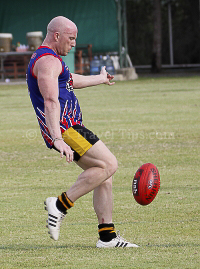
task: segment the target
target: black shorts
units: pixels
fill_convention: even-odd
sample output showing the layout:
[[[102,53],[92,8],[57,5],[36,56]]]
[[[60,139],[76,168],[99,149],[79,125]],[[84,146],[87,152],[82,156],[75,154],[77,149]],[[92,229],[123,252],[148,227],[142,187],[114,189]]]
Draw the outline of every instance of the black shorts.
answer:
[[[64,142],[71,147],[71,148],[74,152],[74,160],[77,161],[79,160],[81,156],[89,150],[99,139],[93,132],[86,128],[80,125],[74,125],[65,131],[62,135]],[[54,147],[53,147],[54,149],[56,148]]]

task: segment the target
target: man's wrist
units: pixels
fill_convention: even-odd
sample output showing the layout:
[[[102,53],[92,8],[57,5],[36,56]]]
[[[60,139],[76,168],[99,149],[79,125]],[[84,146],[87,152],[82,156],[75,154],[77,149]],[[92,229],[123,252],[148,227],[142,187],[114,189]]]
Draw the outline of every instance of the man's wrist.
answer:
[[[55,141],[62,140],[64,139],[61,137],[56,137],[58,138],[54,138],[52,142],[54,145]]]

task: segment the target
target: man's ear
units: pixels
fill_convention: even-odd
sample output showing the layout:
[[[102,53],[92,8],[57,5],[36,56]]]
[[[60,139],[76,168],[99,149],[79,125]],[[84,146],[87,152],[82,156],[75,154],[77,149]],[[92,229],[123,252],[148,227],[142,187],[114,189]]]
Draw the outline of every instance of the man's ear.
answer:
[[[54,38],[56,42],[58,41],[60,34],[59,32],[55,32],[54,34]]]

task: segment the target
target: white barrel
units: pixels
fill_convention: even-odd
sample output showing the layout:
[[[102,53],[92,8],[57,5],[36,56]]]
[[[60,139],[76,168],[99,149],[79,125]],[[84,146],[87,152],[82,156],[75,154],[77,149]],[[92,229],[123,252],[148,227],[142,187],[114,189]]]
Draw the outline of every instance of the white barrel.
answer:
[[[11,33],[0,33],[0,52],[10,52],[11,50],[12,41],[13,37]]]
[[[26,35],[26,36],[28,43],[29,49],[30,51],[34,51],[42,44],[43,36],[43,32],[39,31],[34,31],[36,32],[28,32]]]

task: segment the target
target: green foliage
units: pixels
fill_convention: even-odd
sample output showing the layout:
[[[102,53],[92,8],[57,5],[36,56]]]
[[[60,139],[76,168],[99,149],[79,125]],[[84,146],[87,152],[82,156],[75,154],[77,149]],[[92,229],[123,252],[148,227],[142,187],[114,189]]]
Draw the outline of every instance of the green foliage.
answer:
[[[152,1],[145,0],[139,1],[133,0],[135,1],[127,1],[127,21],[128,43],[128,48],[129,54],[134,65],[151,64],[152,58],[151,60],[152,55],[153,37],[153,8]]]
[[[59,241],[55,242],[50,239],[45,227],[47,214],[43,209],[43,200],[49,196],[56,196],[71,186],[81,171],[75,164],[66,164],[64,159],[60,159],[59,154],[46,148],[40,134],[36,118],[27,93],[26,86],[22,85],[0,85],[0,117],[1,121],[0,132],[1,185],[0,202],[1,206],[0,231],[0,263],[2,269],[21,268],[147,268],[170,268],[195,269],[199,267],[200,254],[199,207],[200,198],[199,177],[199,159],[200,153],[199,138],[200,128],[199,103],[200,93],[199,88],[200,78],[196,77],[178,78],[148,78],[125,82],[119,82],[113,87],[103,86],[76,91],[83,110],[84,124],[95,132],[107,145],[117,157],[119,164],[119,168],[114,177],[113,186],[114,209],[113,220],[116,226],[124,237],[141,246],[137,249],[95,249],[97,238],[97,221],[92,205],[92,193],[80,198],[69,212],[61,228],[61,235]],[[133,176],[138,167],[145,162],[151,162],[158,166],[161,177],[161,188],[155,200],[149,206],[141,206],[136,203],[131,192],[131,187]]]
[[[174,63],[178,64],[200,63],[200,42],[199,19],[199,0],[195,0],[191,1],[187,0],[171,0],[172,22],[173,43],[174,53]],[[127,18],[128,40],[128,48],[131,59],[134,65],[151,64],[152,59],[153,39],[153,19],[152,15],[153,9],[153,1],[144,0],[140,1],[136,0],[127,1]],[[170,64],[169,49],[169,36],[168,13],[168,9],[167,0],[165,1],[161,1],[162,21],[162,64]]]
[[[174,63],[179,64],[200,63],[200,44],[199,21],[199,1],[197,0],[191,1],[187,0],[183,0],[179,1],[175,0],[171,2],[172,18],[172,23],[174,54]],[[169,53],[168,20],[168,9],[167,5],[163,5],[162,11],[163,19],[162,28],[163,26],[163,63],[169,63]]]

